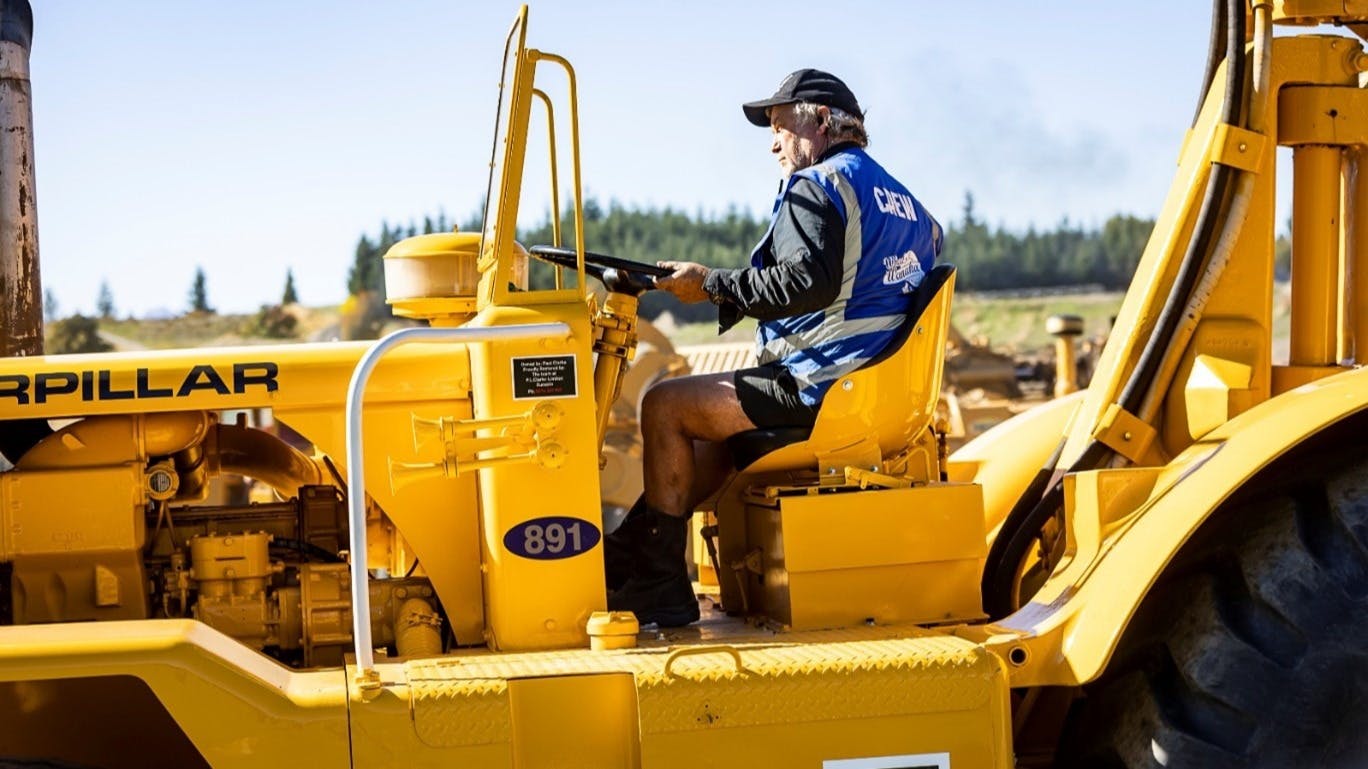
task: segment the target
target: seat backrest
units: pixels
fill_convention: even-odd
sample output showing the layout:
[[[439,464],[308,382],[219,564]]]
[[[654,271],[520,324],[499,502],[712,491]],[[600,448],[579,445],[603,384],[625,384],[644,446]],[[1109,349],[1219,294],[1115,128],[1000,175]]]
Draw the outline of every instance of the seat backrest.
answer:
[[[885,349],[862,366],[860,370],[874,366],[895,355],[904,347],[908,339],[914,334],[917,324],[937,297],[946,283],[952,280],[956,270],[955,266],[948,264],[935,265],[932,270],[913,292],[907,314],[907,321],[900,326],[897,334]],[[946,336],[950,327],[947,321]]]
[[[754,472],[810,467],[824,456],[858,445],[869,447],[886,459],[910,445],[932,423],[941,388],[945,347],[950,324],[955,268],[946,264],[935,266],[913,293],[906,320],[886,348],[860,368],[836,380],[826,394],[810,433],[798,427],[748,431],[728,439],[739,468]]]
[[[944,352],[949,328],[955,269],[952,265],[942,264],[934,267],[913,294],[907,320],[887,348],[859,369],[837,380],[827,392],[808,442],[816,448],[824,446],[834,448],[874,434],[885,458],[907,446],[932,423],[942,384]]]

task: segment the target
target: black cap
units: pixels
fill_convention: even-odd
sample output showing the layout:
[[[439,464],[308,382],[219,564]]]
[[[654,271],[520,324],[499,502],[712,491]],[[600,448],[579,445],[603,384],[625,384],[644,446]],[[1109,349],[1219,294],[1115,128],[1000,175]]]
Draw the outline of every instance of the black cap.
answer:
[[[783,80],[775,94],[771,98],[742,104],[743,111],[748,121],[757,126],[768,127],[771,123],[766,113],[768,108],[779,105],[803,102],[815,103],[840,110],[863,119],[863,113],[852,91],[838,77],[826,72],[810,68],[796,71],[790,74]]]

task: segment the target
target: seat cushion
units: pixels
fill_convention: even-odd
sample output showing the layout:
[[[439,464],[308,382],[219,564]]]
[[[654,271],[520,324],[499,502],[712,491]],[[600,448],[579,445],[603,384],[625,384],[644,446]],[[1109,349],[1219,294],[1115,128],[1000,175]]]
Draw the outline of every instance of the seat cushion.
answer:
[[[763,428],[740,432],[726,439],[726,443],[732,454],[733,464],[738,471],[744,469],[766,454],[788,445],[807,440],[814,429],[810,426],[799,427]]]

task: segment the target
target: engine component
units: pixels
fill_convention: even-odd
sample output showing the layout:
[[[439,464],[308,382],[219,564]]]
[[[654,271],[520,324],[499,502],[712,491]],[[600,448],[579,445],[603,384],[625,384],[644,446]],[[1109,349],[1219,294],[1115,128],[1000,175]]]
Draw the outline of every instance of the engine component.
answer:
[[[168,501],[176,496],[180,485],[180,480],[173,462],[159,462],[148,468],[145,480],[145,492],[150,499],[157,502]]]
[[[17,465],[20,471],[70,469],[78,467],[99,467],[131,462],[145,462],[151,458],[171,456],[205,440],[213,424],[213,416],[204,412],[176,412],[172,413],[90,416],[69,425],[28,451]]]
[[[262,532],[237,535],[195,537],[190,540],[191,576],[198,589],[198,598],[194,605],[193,616],[207,624],[257,647],[281,645],[274,630],[279,624],[279,610],[268,599],[267,590],[271,577],[283,572],[284,564],[270,562],[268,550],[271,535]]]
[[[423,598],[412,597],[404,600],[399,609],[394,624],[395,644],[399,657],[435,656],[442,652],[441,633],[441,618],[429,602]],[[400,592],[407,593],[407,589],[396,590],[396,598]]]
[[[349,570],[345,563],[304,563],[294,567],[269,558],[273,536],[264,532],[199,536],[190,539],[190,586],[199,593],[192,603],[193,617],[255,648],[301,653],[304,665],[341,664],[342,653],[352,642]],[[370,586],[373,634],[378,644],[394,643],[400,656],[434,655],[441,653],[441,618],[432,606],[433,588],[422,578],[375,579]],[[183,573],[173,566],[163,575],[166,592],[179,589]]]
[[[341,664],[344,652],[349,651],[353,641],[350,597],[351,575],[347,564],[304,564],[299,569],[299,587],[280,589],[278,601],[283,622],[293,622],[296,615],[300,618],[298,646],[302,647],[305,666]],[[441,620],[429,603],[435,594],[426,579],[416,578],[381,579],[372,579],[369,585],[372,635],[376,646],[396,643],[402,629],[403,643],[397,650],[401,656],[436,654],[441,650],[440,630]],[[415,598],[421,600],[419,604],[410,603]]]
[[[14,623],[64,622],[111,619],[138,619],[148,617],[144,568],[140,552],[146,537],[142,490],[149,485],[141,466],[129,464],[69,471],[7,472],[0,478],[0,562],[12,562],[11,588]]]

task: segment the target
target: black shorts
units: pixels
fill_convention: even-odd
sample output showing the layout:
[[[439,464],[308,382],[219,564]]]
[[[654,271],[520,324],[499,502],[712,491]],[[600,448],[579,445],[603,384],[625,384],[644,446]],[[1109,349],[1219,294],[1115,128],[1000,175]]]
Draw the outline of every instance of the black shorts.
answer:
[[[747,417],[759,428],[795,427],[811,427],[815,422],[819,406],[806,405],[799,396],[797,383],[790,372],[779,363],[771,363],[736,371],[734,375],[734,383],[739,400]]]

